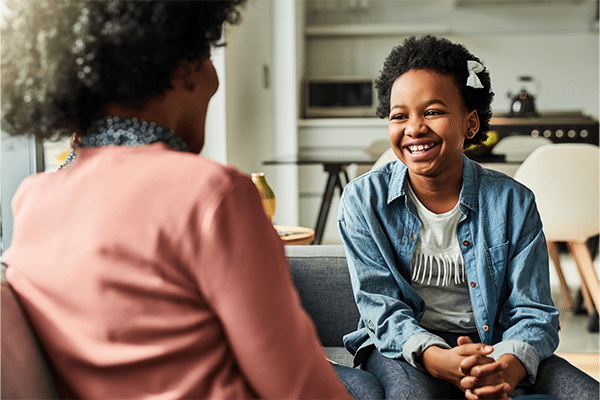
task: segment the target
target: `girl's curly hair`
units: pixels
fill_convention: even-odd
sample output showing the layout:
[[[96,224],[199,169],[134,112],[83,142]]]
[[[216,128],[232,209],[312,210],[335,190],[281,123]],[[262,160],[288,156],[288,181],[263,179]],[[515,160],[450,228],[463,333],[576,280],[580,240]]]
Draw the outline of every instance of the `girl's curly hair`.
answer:
[[[169,89],[173,71],[184,61],[194,61],[209,56],[211,47],[220,45],[224,22],[236,24],[240,19],[239,5],[247,0],[173,1],[138,1],[116,0],[98,1],[76,0],[7,0],[9,13],[2,25],[1,69],[2,107],[2,129],[9,134],[33,134],[42,139],[56,139],[70,136],[74,133],[83,137],[105,105],[115,102],[137,109],[150,97],[159,96]]]
[[[409,37],[402,43],[394,47],[386,59],[382,70],[375,82],[379,102],[376,112],[378,117],[385,118],[389,116],[390,110],[390,99],[392,87],[397,78],[412,69],[430,69],[440,73],[453,75],[462,95],[465,104],[469,111],[476,110],[480,120],[480,128],[473,138],[465,140],[465,148],[475,144],[479,144],[486,140],[489,129],[489,122],[492,115],[491,105],[494,95],[491,89],[491,81],[487,69],[477,74],[484,88],[478,89],[466,85],[469,72],[467,66],[467,61],[472,60],[483,64],[478,58],[473,55],[462,45],[453,43],[446,39],[427,35],[420,38]]]

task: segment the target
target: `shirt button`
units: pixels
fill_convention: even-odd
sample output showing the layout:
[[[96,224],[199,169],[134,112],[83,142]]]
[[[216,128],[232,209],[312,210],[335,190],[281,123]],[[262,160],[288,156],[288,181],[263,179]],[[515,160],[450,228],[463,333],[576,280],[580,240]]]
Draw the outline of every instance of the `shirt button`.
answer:
[[[473,281],[471,281],[470,284],[470,286],[474,288],[476,285],[477,284]]]
[[[469,246],[470,242],[469,244],[469,241],[465,240],[461,243],[465,246]]]
[[[489,326],[487,325],[483,325],[482,327],[483,331],[487,332],[489,330]]]
[[[414,234],[413,232],[411,235],[411,241],[414,240],[415,235]]]

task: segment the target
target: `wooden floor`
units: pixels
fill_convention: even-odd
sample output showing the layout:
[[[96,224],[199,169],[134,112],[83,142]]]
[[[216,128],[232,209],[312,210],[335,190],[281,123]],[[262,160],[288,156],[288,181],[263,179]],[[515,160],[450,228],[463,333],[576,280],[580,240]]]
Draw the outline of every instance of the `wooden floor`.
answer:
[[[565,359],[582,370],[596,379],[600,381],[600,354],[570,353],[558,353],[556,354]]]
[[[600,336],[598,332],[592,332],[588,331],[589,319],[587,315],[574,314],[571,310],[566,309],[561,294],[560,287],[556,283],[552,288],[552,296],[555,304],[561,313],[560,320],[561,326],[561,330],[559,331],[560,343],[556,353],[596,379],[600,381]],[[566,253],[561,253],[560,258],[560,262],[563,267],[563,271],[567,276],[572,296],[574,298],[580,284],[580,280],[576,273],[576,267],[571,257]],[[598,275],[600,276],[600,257],[596,256],[594,261],[594,265]],[[555,273],[554,266],[551,264],[551,275]],[[559,282],[555,277],[554,282]]]

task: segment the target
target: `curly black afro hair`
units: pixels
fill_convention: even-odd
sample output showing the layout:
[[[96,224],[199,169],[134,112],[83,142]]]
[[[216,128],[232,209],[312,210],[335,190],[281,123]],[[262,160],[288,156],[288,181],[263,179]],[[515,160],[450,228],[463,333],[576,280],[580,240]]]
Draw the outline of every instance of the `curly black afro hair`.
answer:
[[[134,108],[142,107],[146,99],[163,94],[171,85],[172,74],[182,61],[194,61],[210,56],[210,47],[220,45],[224,23],[238,24],[240,17],[239,6],[247,0],[175,1],[138,1],[118,0],[98,1],[76,0],[7,0],[9,13],[2,28],[2,130],[12,135],[32,133],[42,139],[56,139],[73,135],[84,136],[105,105],[115,102]]]
[[[492,115],[491,105],[494,95],[491,89],[491,81],[487,69],[477,74],[484,88],[478,89],[466,85],[469,72],[467,66],[467,60],[476,61],[484,65],[478,58],[473,55],[462,45],[453,43],[447,39],[426,35],[420,38],[410,37],[400,44],[394,47],[386,59],[382,70],[375,82],[379,103],[376,112],[379,118],[388,118],[390,111],[390,99],[392,87],[397,78],[410,70],[417,69],[430,69],[440,73],[453,75],[461,92],[465,104],[469,111],[476,110],[480,120],[480,128],[473,138],[465,140],[465,148],[475,144],[481,144],[487,137],[487,133],[490,129],[489,122]]]

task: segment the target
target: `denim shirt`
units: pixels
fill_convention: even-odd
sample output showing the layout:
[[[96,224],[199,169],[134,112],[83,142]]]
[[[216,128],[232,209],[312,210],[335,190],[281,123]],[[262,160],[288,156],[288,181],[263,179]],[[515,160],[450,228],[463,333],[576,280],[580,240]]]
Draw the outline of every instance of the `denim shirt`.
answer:
[[[534,382],[539,361],[550,357],[558,345],[558,310],[554,307],[550,293],[548,251],[533,193],[524,186],[504,174],[483,168],[463,155],[462,186],[459,199],[461,216],[456,230],[465,264],[471,302],[481,343],[495,345],[492,357],[496,359],[506,353],[515,355],[525,366],[530,381]],[[391,162],[352,181],[344,189],[338,215],[338,226],[345,246],[355,299],[361,316],[357,330],[343,337],[345,346],[355,357],[355,365],[360,364],[365,349],[373,345],[388,358],[403,359],[421,370],[420,355],[430,345],[450,348],[443,339],[418,326],[426,308],[424,301],[411,286],[410,261],[415,249],[421,226],[415,206],[406,196],[408,169],[400,162]]]

